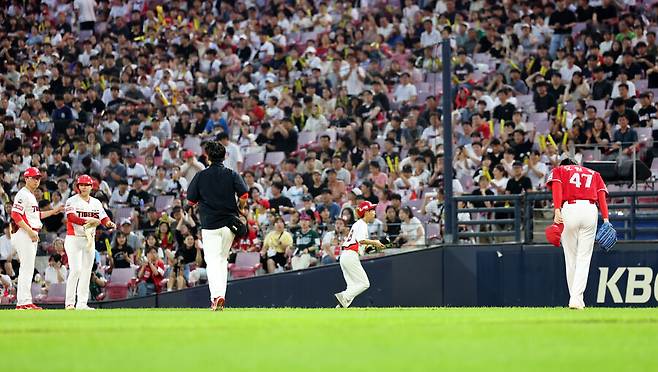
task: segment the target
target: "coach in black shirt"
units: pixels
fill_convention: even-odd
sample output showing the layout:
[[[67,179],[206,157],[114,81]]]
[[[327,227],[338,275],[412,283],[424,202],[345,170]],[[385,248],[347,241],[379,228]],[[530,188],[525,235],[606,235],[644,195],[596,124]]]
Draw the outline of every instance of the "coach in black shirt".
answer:
[[[206,144],[205,148],[209,164],[208,168],[197,173],[188,186],[187,197],[189,203],[193,205],[198,203],[200,215],[204,255],[207,266],[207,271],[211,300],[211,309],[214,311],[223,309],[227,280],[227,261],[230,248],[235,237],[244,234],[246,229],[243,221],[238,217],[247,206],[248,188],[245,182],[239,174],[223,165],[226,153],[226,149],[220,143],[212,141]]]

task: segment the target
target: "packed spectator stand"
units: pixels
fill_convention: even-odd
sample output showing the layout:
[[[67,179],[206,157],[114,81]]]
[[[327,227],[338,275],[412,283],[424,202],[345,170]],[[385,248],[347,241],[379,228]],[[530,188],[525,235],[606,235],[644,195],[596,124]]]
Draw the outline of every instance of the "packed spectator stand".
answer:
[[[341,243],[355,218],[354,206],[363,199],[377,204],[377,220],[369,226],[372,237],[390,239],[389,247],[404,249],[424,247],[441,239],[443,189],[442,80],[439,42],[448,39],[453,52],[452,69],[454,194],[493,195],[516,194],[543,189],[546,175],[566,153],[579,160],[639,158],[652,168],[656,122],[658,4],[628,0],[620,4],[613,1],[415,1],[158,1],[30,0],[9,2],[0,12],[0,196],[5,233],[0,239],[0,285],[4,290],[3,302],[10,301],[18,264],[7,235],[12,196],[25,184],[20,175],[28,166],[37,166],[45,176],[36,195],[43,211],[63,204],[72,193],[75,176],[88,173],[95,179],[94,196],[102,200],[119,229],[97,232],[97,264],[90,284],[98,300],[184,288],[205,281],[197,211],[184,200],[187,184],[206,164],[202,143],[217,140],[227,148],[226,166],[242,173],[250,189],[249,237],[235,242],[230,269],[234,278],[334,263]],[[40,242],[42,264],[34,282],[34,293],[46,301],[58,301],[66,277],[65,222],[60,215],[46,219]],[[164,277],[144,279],[146,260],[162,261],[167,269]],[[459,213],[459,220],[477,218],[476,214]]]

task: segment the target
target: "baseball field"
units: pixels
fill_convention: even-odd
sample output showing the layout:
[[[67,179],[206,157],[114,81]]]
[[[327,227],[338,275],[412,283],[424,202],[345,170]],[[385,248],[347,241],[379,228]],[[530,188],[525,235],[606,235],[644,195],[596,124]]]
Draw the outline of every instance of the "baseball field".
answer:
[[[205,310],[99,310],[92,312],[49,310],[39,312],[10,310],[0,311],[0,365],[3,371],[207,371],[440,371],[658,371],[658,309],[589,309],[578,311],[556,308],[356,308],[349,309],[229,309],[216,313]]]

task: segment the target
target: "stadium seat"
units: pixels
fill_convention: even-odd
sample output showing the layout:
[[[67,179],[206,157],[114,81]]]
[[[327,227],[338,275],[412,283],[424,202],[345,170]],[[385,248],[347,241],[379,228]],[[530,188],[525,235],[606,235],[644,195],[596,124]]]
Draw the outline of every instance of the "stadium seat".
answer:
[[[261,152],[257,152],[259,153],[252,153],[245,155],[244,160],[243,166],[243,170],[253,170],[263,164],[265,157],[265,153]]]
[[[49,286],[47,295],[43,299],[42,303],[62,303],[65,301],[66,291],[66,283],[54,283]]]
[[[260,252],[238,252],[236,256],[236,260],[234,264],[229,264],[228,269],[230,273],[232,278],[243,278],[252,277],[256,275],[256,271],[261,268],[260,257],[261,259]]]
[[[43,297],[41,284],[37,283],[32,283],[31,286],[31,295],[35,303],[40,303]]]
[[[128,297],[129,291],[134,285],[135,275],[135,270],[131,268],[114,268],[110,280],[106,286],[106,294],[108,299],[122,299]]]
[[[636,91],[636,95],[637,93],[638,95],[644,92],[648,89],[648,80],[644,79],[641,79],[634,82]]]
[[[190,136],[186,137],[183,144],[183,148],[191,151],[198,155],[201,155],[203,151],[202,152],[201,143],[201,138],[196,136]]]
[[[638,137],[638,141],[641,143],[649,144],[653,142],[653,129],[650,127],[639,127],[634,129],[636,130]]]
[[[597,161],[601,159],[601,153],[599,149],[594,149],[596,150],[583,150],[582,153],[582,160],[583,162],[588,161]]]
[[[130,219],[134,210],[134,208],[130,207],[118,207],[120,208],[116,208],[114,214],[116,221],[120,221],[127,218]]]
[[[603,117],[603,115],[606,111],[607,102],[604,100],[592,100],[587,102],[587,106],[588,105],[594,106],[597,110],[597,116],[602,117]]]
[[[282,164],[286,157],[284,152],[268,152],[265,156],[265,164],[268,164],[273,165],[276,167],[280,166]]]
[[[174,196],[172,195],[160,195],[156,197],[155,202],[155,207],[158,212],[161,212],[167,210],[173,206]]]

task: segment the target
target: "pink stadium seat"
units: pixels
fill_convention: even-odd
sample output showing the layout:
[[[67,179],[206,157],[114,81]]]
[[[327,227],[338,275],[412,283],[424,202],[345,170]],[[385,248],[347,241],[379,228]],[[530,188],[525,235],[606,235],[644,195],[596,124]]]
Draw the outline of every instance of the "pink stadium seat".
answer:
[[[285,157],[286,157],[284,152],[268,152],[265,156],[265,163],[273,165],[277,167],[281,165],[285,159]]]
[[[155,202],[155,207],[159,213],[166,210],[172,207],[174,199],[174,195],[160,195],[156,197]]]
[[[106,287],[106,293],[108,299],[122,299],[127,297],[130,289],[134,286],[134,282],[135,270],[131,268],[114,268],[110,280]]]
[[[66,283],[54,283],[50,284],[47,295],[42,302],[47,303],[62,303],[65,301]]]
[[[259,152],[257,153],[252,153],[245,155],[244,160],[243,166],[243,170],[252,170],[262,164],[265,158],[265,153],[263,152]]]
[[[233,264],[229,264],[228,269],[231,274],[231,278],[243,278],[252,277],[256,275],[256,271],[261,267],[260,258],[261,257],[259,252],[238,252],[236,256],[236,262]]]

